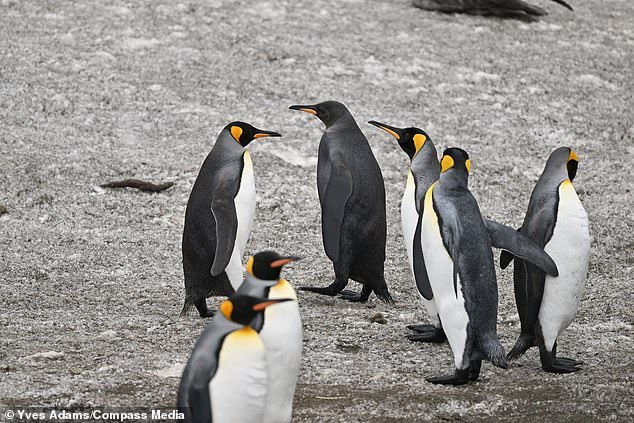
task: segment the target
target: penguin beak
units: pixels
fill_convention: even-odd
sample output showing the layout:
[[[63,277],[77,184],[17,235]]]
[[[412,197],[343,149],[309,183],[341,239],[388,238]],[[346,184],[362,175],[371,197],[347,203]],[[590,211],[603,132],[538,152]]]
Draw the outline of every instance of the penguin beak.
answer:
[[[288,108],[292,110],[297,110],[305,112],[316,116],[317,115],[317,111],[311,106],[303,105],[293,105]]]
[[[291,262],[298,261],[302,259],[301,257],[295,256],[287,256],[289,257],[284,257],[279,259],[272,262],[271,261],[270,267],[272,268],[276,268],[281,267]]]
[[[268,131],[261,130],[256,128],[255,133],[253,136],[254,139],[266,137],[281,137],[282,135],[276,132]]]
[[[283,299],[279,299],[262,301],[252,306],[253,311],[258,311],[256,312],[262,311],[266,308],[272,305],[274,305],[283,302],[290,301],[293,299],[289,298],[285,298]]]
[[[387,132],[391,135],[398,140],[400,140],[402,130],[398,128],[394,127],[375,121],[369,121],[368,123],[377,127]]]

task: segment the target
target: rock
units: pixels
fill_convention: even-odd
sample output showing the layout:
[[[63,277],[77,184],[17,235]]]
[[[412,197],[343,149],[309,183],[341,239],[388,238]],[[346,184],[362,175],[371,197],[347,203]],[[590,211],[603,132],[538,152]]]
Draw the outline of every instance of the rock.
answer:
[[[383,324],[387,323],[387,319],[380,313],[376,313],[370,320],[370,322],[375,323]]]

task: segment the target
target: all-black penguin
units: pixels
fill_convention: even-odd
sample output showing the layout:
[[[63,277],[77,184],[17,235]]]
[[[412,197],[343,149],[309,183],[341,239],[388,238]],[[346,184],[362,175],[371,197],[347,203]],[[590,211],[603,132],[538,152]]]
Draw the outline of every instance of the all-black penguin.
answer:
[[[185,415],[185,422],[244,423],[261,423],[266,403],[268,378],[276,376],[267,373],[265,348],[258,333],[249,325],[255,315],[272,305],[286,301],[288,299],[270,299],[241,295],[235,295],[220,304],[219,310],[198,340],[183,372],[178,392],[177,406]]]
[[[489,227],[482,217],[477,203],[467,186],[471,164],[466,151],[456,148],[448,148],[443,154],[440,179],[427,190],[424,207],[421,242],[431,288],[446,335],[454,355],[455,371],[453,375],[426,379],[433,383],[459,385],[478,378],[483,358],[500,368],[508,368],[503,347],[496,336],[498,293],[492,253],[492,244],[501,245],[517,254],[536,263],[552,274],[557,274],[556,265],[547,254],[526,237],[511,229],[498,224]]]
[[[413,127],[401,128],[391,126],[375,121],[368,122],[387,132],[395,138],[402,149],[408,156],[410,160],[405,191],[401,203],[401,218],[404,240],[411,268],[417,288],[424,306],[434,324],[418,325],[407,326],[417,333],[407,337],[412,341],[429,342],[443,342],[446,338],[438,314],[429,283],[420,241],[422,217],[421,211],[424,206],[424,196],[431,184],[437,180],[440,174],[440,167],[435,146],[427,133],[421,129]]]
[[[515,18],[527,20],[534,20],[541,16],[548,14],[544,9],[530,4],[522,0],[412,0],[413,6],[426,10],[447,13],[464,13],[478,15],[491,15],[501,17]],[[573,11],[572,7],[563,0],[551,0]]]
[[[253,139],[264,137],[281,137],[279,133],[261,130],[243,122],[230,122],[220,133],[211,151],[203,163],[190,195],[186,210],[182,243],[183,265],[185,285],[185,300],[181,315],[185,314],[194,305],[202,317],[210,317],[214,313],[206,306],[206,298],[210,296],[232,295],[242,282],[242,255],[249,237],[255,212],[255,189],[253,169],[247,146]]]
[[[562,147],[553,151],[531,195],[526,215],[519,232],[528,236],[550,254],[558,266],[559,276],[553,277],[545,274],[542,270],[519,258],[515,258],[514,269],[514,284],[516,301],[521,322],[521,334],[507,358],[514,359],[520,356],[533,345],[539,346],[542,370],[555,373],[566,373],[578,371],[582,361],[556,356],[557,339],[573,320],[580,303],[586,280],[590,250],[590,239],[588,218],[572,184],[577,172],[578,157],[570,148]],[[500,263],[504,269],[514,257],[509,253],[503,251]]]
[[[326,254],[333,263],[335,274],[335,281],[327,287],[303,287],[299,289],[332,296],[339,294],[347,300],[365,302],[373,291],[380,299],[389,304],[394,304],[384,278],[384,270],[386,235],[386,213],[384,181],[378,164],[366,139],[348,109],[341,102],[327,101],[313,105],[293,105],[290,109],[303,111],[316,116],[327,126],[319,145],[317,173],[317,183],[322,215],[322,235]],[[363,287],[360,293],[344,290],[349,278],[361,283]]]
[[[268,379],[266,403],[262,423],[283,423],[291,421],[294,395],[302,356],[303,340],[302,322],[296,293],[291,284],[279,276],[283,266],[301,258],[294,256],[281,256],[273,251],[264,251],[256,254],[248,260],[245,280],[237,292],[272,299],[291,299],[283,304],[267,309],[254,319],[252,327],[258,331],[265,347],[268,375],[276,375]]]

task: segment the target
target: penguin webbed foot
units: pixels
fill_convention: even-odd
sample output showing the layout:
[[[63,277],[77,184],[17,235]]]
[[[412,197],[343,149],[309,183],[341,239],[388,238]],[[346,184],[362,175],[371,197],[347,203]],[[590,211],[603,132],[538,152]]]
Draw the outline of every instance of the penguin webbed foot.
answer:
[[[342,299],[352,302],[367,302],[370,294],[363,291],[357,292],[350,290],[342,290],[339,294]]]
[[[340,291],[334,289],[329,286],[330,287],[299,287],[299,290],[311,292],[323,295],[332,296],[336,296],[339,292]]]
[[[569,373],[573,373],[583,369],[579,366],[571,363],[573,362],[577,362],[573,360],[572,362],[561,361],[559,358],[555,358],[551,363],[542,363],[542,369],[547,372],[552,373],[562,374]]]
[[[426,325],[408,325],[407,328],[415,332],[415,334],[407,335],[408,339],[413,342],[440,343],[446,341],[446,336],[443,329],[430,324]]]
[[[573,359],[564,357],[556,357],[554,353],[542,350],[540,352],[540,357],[542,365],[542,369],[547,372],[561,374],[576,372],[583,369],[580,367],[584,362]]]
[[[456,386],[463,385],[469,382],[470,379],[469,368],[461,370],[456,369],[454,374],[446,376],[440,376],[427,378],[426,381],[434,384],[449,385]],[[479,369],[478,372],[479,375]]]

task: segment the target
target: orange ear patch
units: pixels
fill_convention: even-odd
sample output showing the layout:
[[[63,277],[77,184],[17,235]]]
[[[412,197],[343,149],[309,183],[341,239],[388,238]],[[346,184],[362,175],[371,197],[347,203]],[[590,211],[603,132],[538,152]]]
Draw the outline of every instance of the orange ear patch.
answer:
[[[231,133],[234,139],[239,143],[240,143],[240,136],[242,135],[243,129],[238,126],[232,126],[230,130]]]
[[[231,319],[231,315],[234,307],[232,302],[229,300],[225,300],[220,304],[219,309],[220,311],[227,319]]]
[[[444,172],[448,170],[453,167],[455,163],[453,158],[450,156],[446,155],[442,158],[441,165],[441,172]]]

